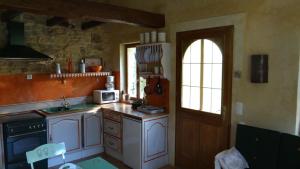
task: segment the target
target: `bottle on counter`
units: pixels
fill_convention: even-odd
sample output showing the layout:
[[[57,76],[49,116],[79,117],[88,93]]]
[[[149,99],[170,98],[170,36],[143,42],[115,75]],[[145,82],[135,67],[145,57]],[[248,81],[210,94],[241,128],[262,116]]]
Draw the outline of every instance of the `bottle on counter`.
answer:
[[[80,67],[79,70],[80,68],[80,73],[85,73],[85,64],[83,59],[82,58],[79,66]]]
[[[59,63],[56,63],[56,74],[61,74],[61,70],[60,65]]]
[[[73,73],[73,66],[72,57],[70,54],[69,58],[68,56],[66,62],[67,60],[67,72],[69,73]]]

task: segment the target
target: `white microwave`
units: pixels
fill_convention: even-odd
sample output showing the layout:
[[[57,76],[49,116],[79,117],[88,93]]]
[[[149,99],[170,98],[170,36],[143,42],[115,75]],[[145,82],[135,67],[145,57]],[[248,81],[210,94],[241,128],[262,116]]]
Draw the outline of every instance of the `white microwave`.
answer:
[[[119,102],[119,90],[94,90],[93,93],[93,97],[94,103],[101,104],[117,102]]]

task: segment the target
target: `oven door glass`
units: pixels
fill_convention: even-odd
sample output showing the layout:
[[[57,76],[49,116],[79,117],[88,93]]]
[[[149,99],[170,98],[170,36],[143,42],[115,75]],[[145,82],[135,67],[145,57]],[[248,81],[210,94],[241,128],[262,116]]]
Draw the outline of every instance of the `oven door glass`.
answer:
[[[114,101],[115,99],[115,92],[106,92],[102,93],[102,101]]]
[[[20,162],[18,161],[26,160],[26,152],[34,149],[39,146],[47,143],[47,135],[46,131],[42,131],[44,132],[40,132],[22,135],[8,137],[7,140],[6,147],[5,145],[6,157],[6,162],[9,163]]]

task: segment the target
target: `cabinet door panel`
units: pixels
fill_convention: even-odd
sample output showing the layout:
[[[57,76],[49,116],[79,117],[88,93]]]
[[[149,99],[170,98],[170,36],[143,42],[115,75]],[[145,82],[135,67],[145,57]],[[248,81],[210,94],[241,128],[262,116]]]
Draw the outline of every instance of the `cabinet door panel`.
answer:
[[[142,123],[140,120],[130,119],[132,118],[123,117],[123,121],[122,119],[123,125],[123,162],[128,166],[134,169],[139,169],[141,168],[142,156],[142,149],[141,151],[142,145],[142,139],[141,141],[142,133]]]
[[[49,120],[49,141],[53,143],[59,143],[64,142],[66,146],[67,152],[73,151],[81,149],[81,115],[76,115],[78,116],[71,116]]]
[[[104,132],[108,134],[112,135],[116,137],[121,138],[121,124],[107,119],[104,119]]]
[[[108,147],[115,150],[119,152],[122,152],[121,140],[119,139],[106,134],[104,134],[104,143],[105,147]]]
[[[91,147],[93,146],[97,146],[102,144],[102,132],[101,117],[100,112],[96,113],[88,113],[84,114],[84,140],[85,140],[84,144],[85,148]]]
[[[168,126],[168,117],[163,117],[165,118],[161,118],[153,120],[146,121],[144,124],[144,160],[145,162],[159,157],[167,154],[167,150]]]
[[[117,112],[111,111],[113,110],[102,109],[103,111],[103,116],[104,118],[113,120],[117,122],[121,122],[121,118],[122,120],[121,115],[121,114]]]

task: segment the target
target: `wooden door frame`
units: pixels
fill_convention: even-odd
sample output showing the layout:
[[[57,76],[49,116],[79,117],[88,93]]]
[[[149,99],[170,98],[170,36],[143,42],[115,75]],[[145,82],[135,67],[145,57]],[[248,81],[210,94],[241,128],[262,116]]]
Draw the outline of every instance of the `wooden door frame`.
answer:
[[[229,26],[226,26],[211,28],[179,32],[176,33],[176,95],[176,102],[175,137],[175,164],[177,163],[178,154],[176,152],[179,148],[179,144],[177,142],[181,136],[176,132],[180,130],[178,130],[181,113],[179,113],[179,110],[185,112],[188,110],[190,114],[188,115],[193,115],[197,117],[197,120],[208,122],[215,125],[227,125],[228,134],[227,147],[231,146],[230,145],[231,119],[232,90],[232,84],[233,62],[233,34],[234,26],[233,25]],[[210,37],[214,35],[219,36],[220,34],[224,35],[224,40],[225,44],[224,48],[229,50],[222,51],[223,55],[223,63],[224,68],[223,77],[223,84],[222,88],[228,90],[222,90],[222,105],[227,105],[225,112],[225,114],[223,109],[221,115],[218,115],[210,113],[201,112],[194,110],[185,109],[181,107],[181,85],[182,61],[182,55],[184,48],[181,43],[183,39],[190,40],[190,44],[195,40],[200,39],[204,39]],[[228,37],[227,40],[225,37]],[[186,45],[186,47],[190,45]],[[217,120],[215,120],[217,116]]]

